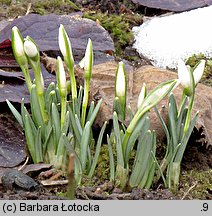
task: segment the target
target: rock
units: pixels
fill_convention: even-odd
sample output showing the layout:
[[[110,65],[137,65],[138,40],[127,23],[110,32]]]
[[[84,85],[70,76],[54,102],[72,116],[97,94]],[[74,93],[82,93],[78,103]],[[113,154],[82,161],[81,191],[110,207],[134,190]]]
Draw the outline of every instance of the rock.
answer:
[[[13,169],[9,169],[5,171],[1,179],[3,186],[5,189],[9,190],[18,189],[16,188],[27,190],[34,190],[39,187],[38,186],[38,185],[32,178],[25,174],[20,171]]]
[[[203,54],[207,57],[212,57],[212,32],[210,27],[211,23],[212,15],[212,6],[202,8],[182,13],[161,17],[154,18],[146,22],[139,27],[134,27],[133,30],[135,38],[135,42],[133,46],[137,50],[139,54],[149,59],[152,63],[155,66],[163,68],[177,68],[177,63],[179,58],[186,59],[191,56],[195,54]]]
[[[93,21],[89,19],[83,18],[78,14],[74,13],[69,15],[56,15],[52,14],[50,15],[42,16],[35,14],[30,14],[26,16],[16,19],[0,31],[0,44],[6,40],[11,38],[11,30],[13,26],[17,26],[24,37],[28,35],[33,38],[42,52],[48,52],[55,56],[59,55],[58,35],[58,31],[60,24],[63,24],[66,30],[72,44],[73,53],[78,61],[81,60],[84,55],[88,39],[91,38],[93,42],[94,53],[97,52],[101,52],[105,54],[115,51],[114,44],[108,32],[100,25]]]
[[[159,9],[172,11],[179,12],[185,11],[201,7],[207,6],[212,4],[212,1],[210,0],[172,0],[133,0],[131,1],[142,6]]]
[[[96,120],[96,125],[102,126],[104,122],[112,119],[113,105],[114,94],[115,74],[118,63],[112,62],[96,65],[95,65],[93,69],[90,94],[92,100],[97,101],[101,98],[103,98],[102,104]],[[169,70],[161,69],[151,66],[144,66],[134,71],[128,71],[128,93],[127,91],[128,104],[130,103],[134,112],[136,109],[138,96],[142,87],[143,83],[146,83],[148,91],[152,90],[155,87],[162,82],[178,78],[177,77],[177,74]],[[196,127],[200,134],[204,136],[207,146],[212,145],[212,101],[211,88],[202,84],[198,84],[196,91],[195,101],[193,109],[193,115],[198,110],[200,111]],[[158,135],[157,138],[162,140],[165,135],[161,124],[154,111],[152,110],[150,113],[151,127],[156,130]],[[167,117],[168,97],[167,97],[159,103],[158,108],[162,115],[165,120]],[[177,101],[179,102],[182,93],[182,89],[179,85],[174,91]],[[82,82],[83,72],[78,69],[77,74],[80,81],[80,76]],[[129,123],[128,119],[126,123],[127,124]]]

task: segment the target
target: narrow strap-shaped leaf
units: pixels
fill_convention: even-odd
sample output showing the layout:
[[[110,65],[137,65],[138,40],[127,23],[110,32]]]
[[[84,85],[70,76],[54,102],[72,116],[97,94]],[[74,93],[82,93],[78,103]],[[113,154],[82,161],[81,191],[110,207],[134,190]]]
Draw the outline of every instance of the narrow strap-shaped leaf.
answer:
[[[127,108],[129,115],[130,121],[133,119],[134,115],[134,114],[132,110],[130,103]]]
[[[79,119],[77,115],[75,113],[75,120],[79,133],[81,137],[82,135],[83,130]]]
[[[51,113],[52,107],[52,103],[57,104],[58,104],[58,103],[55,90],[52,90],[49,94],[48,100],[46,102],[45,100],[46,106],[46,108],[49,114]]]
[[[114,181],[115,179],[115,167],[114,158],[112,146],[110,138],[107,133],[107,141],[109,154],[110,164],[110,181]]]
[[[180,140],[180,135],[181,125],[185,123],[186,116],[188,108],[186,108],[187,101],[187,97],[184,97],[184,100],[182,101],[181,110],[180,108],[180,113],[178,113],[177,126],[177,136]]]
[[[158,110],[156,105],[155,107],[155,111],[161,123],[163,128],[166,135],[167,144],[165,157],[163,158],[166,158],[168,154],[168,153],[170,150],[170,136],[169,131],[166,125],[166,124],[163,119],[159,111]]]
[[[59,143],[59,140],[61,135],[61,131],[60,118],[56,105],[53,103],[52,104],[52,114],[51,112],[52,119],[52,123],[53,123],[55,128],[56,138],[57,143]]]
[[[50,92],[54,90],[55,92],[55,83],[53,82],[51,82],[47,88],[45,92],[45,101],[48,101],[49,96]]]
[[[129,139],[128,144],[126,147],[126,150],[124,150],[125,152],[125,164],[127,164],[129,159],[130,153],[133,148],[136,141],[141,133],[142,128],[144,125],[146,118],[147,115],[145,114],[141,119],[136,126]]]
[[[123,167],[124,167],[124,160],[122,147],[122,143],[121,138],[119,125],[118,120],[117,114],[118,113],[114,112],[113,117],[113,124],[116,141],[116,145],[117,157],[117,165],[119,165]]]
[[[37,163],[36,157],[35,146],[35,133],[32,128],[31,125],[29,118],[29,116],[27,115],[24,116],[25,120],[25,135],[28,149],[34,163]]]
[[[139,140],[136,154],[135,161],[133,166],[132,173],[130,177],[130,184],[133,188],[133,186],[137,186],[141,180],[144,174],[151,154],[153,138],[151,131],[148,131],[143,138]]]
[[[15,107],[11,104],[9,100],[6,99],[6,101],[11,111],[18,122],[21,126],[22,127],[23,127],[23,123],[21,114],[19,113]]]
[[[76,122],[75,115],[73,113],[71,108],[69,106],[70,118],[71,126],[73,130],[75,139],[76,139],[76,144],[79,145],[81,140],[81,136],[77,125]]]
[[[35,139],[35,149],[36,159],[36,163],[43,162],[43,156],[42,147],[41,132],[41,126],[39,126],[37,132]]]
[[[176,154],[174,161],[177,162],[181,162],[182,159],[187,145],[189,139],[196,123],[198,116],[199,112],[198,111],[195,115],[195,116],[190,123],[189,127],[185,136],[182,141],[182,145],[179,148]]]
[[[22,98],[21,103],[21,117],[22,115],[23,128],[25,127],[25,115],[28,114],[24,111],[26,110],[24,103],[24,98]]]
[[[81,148],[80,157],[82,165],[82,170],[85,171],[87,159],[87,151],[89,142],[91,127],[89,120],[85,125],[81,139],[80,144]]]
[[[45,141],[42,147],[43,149],[42,148],[43,153],[43,157],[45,155],[47,150],[47,146],[51,145],[49,144],[52,143],[52,136],[53,130],[52,125],[49,130],[46,134],[47,134]]]
[[[90,118],[89,119],[91,125],[93,125],[95,119],[100,108],[102,101],[102,99],[100,99],[95,107],[95,108]]]
[[[34,85],[32,85],[30,97],[30,101],[32,116],[34,122],[37,127],[42,126],[40,127],[44,127],[44,123],[43,118],[41,112],[39,103],[36,90],[36,86]]]
[[[98,159],[100,153],[102,142],[103,136],[106,128],[107,122],[105,122],[99,134],[96,147],[95,152],[95,153],[92,163],[89,173],[88,177],[89,175],[90,179],[93,175],[98,161]]]
[[[176,101],[174,96],[173,93],[170,93],[169,100],[169,104],[171,104],[171,108],[175,119],[177,119],[178,113]]]
[[[83,94],[83,88],[84,87],[80,86],[77,100],[79,110],[80,109],[81,109],[82,102]]]
[[[88,112],[86,121],[90,121],[88,120],[90,119],[95,107],[94,101],[93,100],[90,104],[89,111]]]
[[[67,133],[70,125],[70,112],[68,111],[66,112],[65,121],[62,129],[62,133],[68,134]]]
[[[47,88],[45,92],[44,98],[45,100],[46,110],[47,108],[48,113],[50,113],[51,106],[53,102],[52,99],[51,93],[54,92],[55,92],[55,83],[53,82],[51,82]],[[54,102],[56,104],[57,104],[55,100]]]
[[[169,103],[169,108],[168,117],[170,132],[170,137],[171,137],[173,142],[173,146],[170,148],[174,149],[178,144],[177,131],[176,124],[177,120],[175,114],[176,114],[173,107],[171,103]]]

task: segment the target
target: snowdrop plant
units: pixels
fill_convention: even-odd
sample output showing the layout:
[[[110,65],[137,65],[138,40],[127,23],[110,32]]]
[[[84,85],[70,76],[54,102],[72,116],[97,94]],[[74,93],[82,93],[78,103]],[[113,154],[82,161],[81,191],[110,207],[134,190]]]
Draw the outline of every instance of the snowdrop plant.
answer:
[[[70,73],[71,81],[71,101],[67,101],[67,84],[65,70],[61,57],[57,57],[57,71],[56,76],[58,84],[52,83],[45,90],[44,82],[40,66],[40,55],[39,50],[33,39],[28,36],[23,39],[17,27],[12,28],[12,37],[13,51],[18,64],[22,70],[26,80],[30,95],[31,115],[24,105],[24,100],[22,100],[21,113],[19,113],[11,103],[7,100],[8,105],[14,115],[24,129],[28,150],[34,163],[43,162],[52,164],[57,168],[62,169],[66,169],[66,160],[68,154],[75,154],[75,174],[77,183],[81,182],[82,175],[87,174],[90,178],[94,173],[98,158],[102,141],[104,131],[106,127],[106,123],[103,125],[98,138],[96,147],[92,135],[92,126],[101,104],[101,100],[95,105],[92,101],[87,113],[90,82],[93,60],[93,54],[92,43],[90,39],[88,43],[85,55],[84,67],[85,71],[85,83],[84,92],[81,86],[79,90],[79,94],[77,94],[76,82],[74,75],[74,62],[72,54],[70,42],[62,24],[59,29],[59,41],[60,49]],[[33,82],[31,79],[28,70],[28,64],[30,64],[33,70],[35,79]]]
[[[19,65],[20,66],[25,78],[27,86],[29,91],[31,91],[32,82],[31,79],[29,72],[28,65],[27,56],[25,55],[24,48],[24,41],[22,36],[18,28],[16,26],[14,27],[13,28],[11,37],[12,39],[12,47],[14,56],[16,60]]]
[[[115,84],[115,90],[114,107],[114,112],[115,110],[118,116],[120,118],[118,119],[125,120],[126,110],[126,96],[127,88],[126,73],[123,62],[119,62],[116,73]]]
[[[205,64],[204,60],[200,61],[194,68],[189,68],[191,67],[185,65],[184,61],[179,60],[178,67],[178,73],[179,83],[183,86],[183,91],[181,101],[178,109],[174,95],[172,93],[169,97],[168,122],[167,126],[156,108],[156,111],[164,129],[166,134],[167,140],[167,144],[166,153],[161,163],[159,170],[158,178],[162,175],[165,185],[171,189],[171,190],[176,191],[178,187],[180,175],[180,168],[182,159],[188,142],[196,122],[198,117],[198,111],[191,120],[191,114],[193,106],[195,94],[195,88],[202,76],[204,71]],[[163,174],[163,173],[166,169],[166,179]]]
[[[113,129],[111,134],[107,136],[110,160],[110,179],[118,184],[121,188],[125,188],[128,183],[132,187],[137,186],[143,188],[149,188],[152,184],[155,171],[156,159],[155,160],[156,144],[156,136],[155,132],[150,130],[150,124],[147,112],[164,98],[174,87],[177,81],[173,80],[162,83],[150,92],[147,94],[146,84],[144,84],[141,90],[138,101],[137,110],[135,114],[131,113],[131,120],[127,128],[120,123],[123,119],[124,115],[122,115],[124,109],[125,113],[125,107],[119,108],[122,106],[126,106],[126,90],[127,86],[126,81],[126,75],[122,67],[120,70],[120,63],[116,74],[114,107],[113,120]],[[133,149],[136,143],[137,143],[135,159],[133,164],[131,167],[129,162]],[[112,146],[115,146],[116,152],[116,157],[114,157]],[[119,97],[116,100],[116,96],[123,97],[120,101]],[[119,72],[122,72],[122,78],[120,78]],[[121,116],[117,114],[121,112]]]

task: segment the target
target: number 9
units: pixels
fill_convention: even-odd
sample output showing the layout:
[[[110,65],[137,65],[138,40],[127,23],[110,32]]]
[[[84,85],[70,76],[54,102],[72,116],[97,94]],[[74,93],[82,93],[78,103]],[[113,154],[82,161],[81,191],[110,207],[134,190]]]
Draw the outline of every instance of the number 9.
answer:
[[[203,211],[207,211],[208,209],[208,204],[207,203],[203,203]]]

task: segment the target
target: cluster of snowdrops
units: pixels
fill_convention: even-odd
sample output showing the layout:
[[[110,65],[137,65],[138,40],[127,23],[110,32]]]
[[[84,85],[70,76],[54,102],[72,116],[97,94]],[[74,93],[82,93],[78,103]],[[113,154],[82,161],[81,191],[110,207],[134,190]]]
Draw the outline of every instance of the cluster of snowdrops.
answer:
[[[145,188],[150,188],[152,184],[160,179],[164,181],[164,186],[176,191],[179,183],[181,163],[185,149],[196,122],[198,116],[198,112],[191,119],[191,115],[195,94],[195,88],[203,74],[205,63],[203,59],[193,68],[186,66],[183,60],[179,60],[178,67],[178,79],[171,80],[161,83],[148,93],[145,83],[142,87],[138,99],[136,112],[134,112],[126,105],[127,91],[127,85],[126,74],[123,62],[119,63],[116,73],[115,84],[114,110],[112,118],[113,120],[113,127],[109,135],[107,133],[107,141],[110,168],[109,172],[110,180],[123,189],[127,186]],[[30,111],[26,109],[23,98],[20,114],[16,109],[7,99],[8,105],[17,120],[24,130],[28,151],[34,163],[50,163],[59,169],[66,169],[68,155],[73,154],[75,159],[74,164],[74,173],[77,184],[80,184],[83,176],[87,176],[91,178],[94,175],[101,149],[107,123],[106,121],[102,127],[97,139],[94,140],[92,126],[99,111],[102,102],[102,98],[96,103],[93,102],[89,103],[89,95],[90,83],[92,75],[93,59],[93,49],[92,42],[89,38],[84,57],[79,65],[84,69],[84,86],[77,87],[74,71],[74,60],[70,41],[63,25],[60,25],[58,40],[63,59],[57,57],[57,83],[51,83],[45,90],[44,82],[40,65],[40,56],[39,49],[33,39],[28,36],[24,39],[16,26],[12,28],[12,46],[14,55],[24,75],[30,96]],[[150,127],[150,121],[147,113],[154,108],[160,120],[165,132],[167,140],[166,145],[166,152],[163,159],[159,161],[156,157],[156,133]],[[157,105],[165,96],[169,96],[168,117],[168,123],[165,122],[157,109]],[[179,84],[183,85],[182,98],[178,106],[172,91]],[[67,82],[63,61],[64,60],[70,75],[70,82]],[[131,119],[129,125],[123,124],[127,111]],[[34,71],[34,80],[31,79],[29,72],[29,64]],[[133,163],[129,160],[134,157]],[[134,156],[131,151],[135,152]]]

